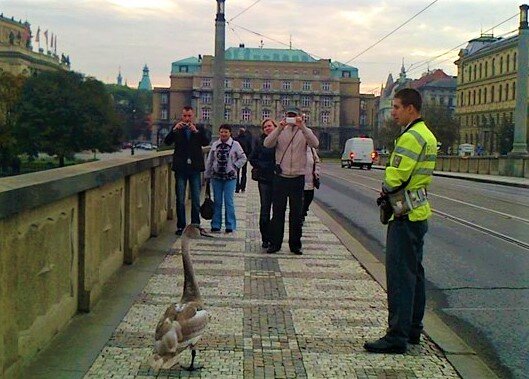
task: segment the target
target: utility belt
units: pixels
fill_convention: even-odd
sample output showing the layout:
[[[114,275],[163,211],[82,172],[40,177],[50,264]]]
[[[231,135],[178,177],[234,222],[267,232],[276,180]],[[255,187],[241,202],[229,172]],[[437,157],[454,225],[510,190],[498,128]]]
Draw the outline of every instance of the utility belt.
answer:
[[[414,209],[418,207],[422,206],[428,203],[427,192],[425,188],[421,188],[417,190],[410,190],[402,189],[394,193],[388,194],[389,201],[395,217],[401,217],[408,214]]]

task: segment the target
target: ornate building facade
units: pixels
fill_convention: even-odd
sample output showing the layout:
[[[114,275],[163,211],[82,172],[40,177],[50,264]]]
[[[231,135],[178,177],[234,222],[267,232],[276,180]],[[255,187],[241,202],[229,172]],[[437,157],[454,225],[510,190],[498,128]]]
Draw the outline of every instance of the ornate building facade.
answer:
[[[259,133],[261,121],[266,118],[280,119],[288,107],[293,106],[299,108],[305,115],[307,125],[318,133],[322,150],[341,150],[346,139],[352,136],[371,133],[374,118],[376,113],[373,108],[375,100],[374,95],[360,95],[359,90],[360,81],[357,68],[325,59],[317,60],[302,50],[282,49],[248,48],[241,46],[228,48],[225,53],[226,65],[225,94],[224,101],[226,122],[234,126],[244,126],[253,130],[254,136]],[[172,62],[171,83],[169,88],[155,87],[153,92],[153,114],[155,128],[165,133],[179,117],[182,107],[189,104],[195,108],[197,122],[206,125],[211,125],[213,106],[213,56],[198,56]]]
[[[8,72],[16,75],[21,74],[27,76],[43,71],[51,71],[63,69],[69,69],[70,64],[68,59],[63,54],[62,59],[53,52],[48,50],[45,54],[43,48],[37,52],[33,51],[31,40],[32,35],[30,25],[28,22],[17,21],[12,18],[7,18],[0,14],[0,71]]]
[[[500,127],[505,123],[512,123],[516,97],[517,51],[518,35],[505,39],[491,35],[483,35],[478,38],[471,40],[465,48],[460,50],[459,58],[455,63],[458,68],[458,74],[457,103],[456,114],[460,122],[460,143],[468,143],[482,146],[485,152],[494,153],[498,151],[498,135]]]

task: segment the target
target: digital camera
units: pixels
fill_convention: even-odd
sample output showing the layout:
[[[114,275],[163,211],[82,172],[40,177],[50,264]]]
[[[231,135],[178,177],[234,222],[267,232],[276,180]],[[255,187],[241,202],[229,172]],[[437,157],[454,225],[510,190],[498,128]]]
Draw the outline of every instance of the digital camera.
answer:
[[[296,117],[286,117],[285,121],[286,121],[287,124],[296,124]]]

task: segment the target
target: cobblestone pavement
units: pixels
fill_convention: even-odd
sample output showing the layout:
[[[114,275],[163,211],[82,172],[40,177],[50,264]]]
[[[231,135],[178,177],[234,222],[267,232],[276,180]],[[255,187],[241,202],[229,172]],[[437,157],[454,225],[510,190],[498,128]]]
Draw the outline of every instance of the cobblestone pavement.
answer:
[[[291,255],[286,242],[281,252],[269,256],[261,250],[258,226],[259,196],[255,183],[251,182],[246,193],[237,194],[235,199],[239,229],[233,234],[216,234],[212,237],[192,241],[191,253],[202,296],[210,313],[210,322],[198,346],[196,363],[205,366],[200,370],[190,373],[176,366],[168,370],[153,371],[149,365],[153,345],[155,325],[168,304],[179,301],[183,286],[182,264],[178,239],[168,250],[167,256],[128,312],[84,378],[177,378],[181,377],[240,378],[458,378],[457,373],[437,347],[425,337],[419,346],[412,346],[405,355],[378,355],[365,352],[362,346],[365,340],[379,338],[384,332],[387,318],[385,292],[364,270],[329,229],[310,212],[303,230],[303,256]],[[189,365],[191,355],[188,349],[180,355],[180,364]]]

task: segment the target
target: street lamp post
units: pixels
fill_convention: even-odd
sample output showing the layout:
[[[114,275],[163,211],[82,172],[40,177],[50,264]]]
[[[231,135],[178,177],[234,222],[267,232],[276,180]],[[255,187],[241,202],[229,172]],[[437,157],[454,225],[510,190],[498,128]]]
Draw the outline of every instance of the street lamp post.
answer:
[[[527,88],[528,84],[529,46],[528,5],[524,4],[520,6],[520,20],[518,41],[517,62],[516,102],[514,115],[515,121],[513,148],[509,155],[520,155],[524,156],[528,155],[527,146],[527,137],[528,95]]]
[[[213,69],[214,73],[213,78],[213,133],[215,134],[219,127],[224,122],[224,93],[225,71],[225,0],[217,0],[217,10],[215,24],[215,55]]]

